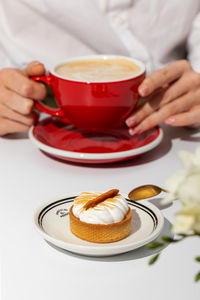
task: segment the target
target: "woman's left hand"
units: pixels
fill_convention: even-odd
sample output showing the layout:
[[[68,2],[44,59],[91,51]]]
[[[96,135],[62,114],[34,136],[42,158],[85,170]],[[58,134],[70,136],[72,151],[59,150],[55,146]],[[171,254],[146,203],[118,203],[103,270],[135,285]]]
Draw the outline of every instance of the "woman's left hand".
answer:
[[[172,126],[195,126],[200,124],[200,74],[193,70],[188,61],[184,60],[180,60],[172,63],[165,67],[159,70],[154,72],[142,82],[138,89],[140,95],[145,98],[145,102],[135,110],[133,114],[125,121],[129,129],[131,135],[139,134],[150,129],[163,122]]]

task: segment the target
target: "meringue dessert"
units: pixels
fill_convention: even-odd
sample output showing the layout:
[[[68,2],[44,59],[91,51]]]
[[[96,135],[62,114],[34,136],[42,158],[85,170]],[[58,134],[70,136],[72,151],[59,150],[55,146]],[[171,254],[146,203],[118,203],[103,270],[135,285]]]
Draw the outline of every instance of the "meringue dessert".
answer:
[[[100,193],[84,192],[74,199],[74,204],[71,206],[69,214],[70,222],[70,228],[72,233],[78,237],[84,240],[97,243],[108,243],[117,241],[122,239],[128,236],[130,232],[131,228],[131,210],[125,198],[121,195],[117,189],[113,189],[105,193]]]

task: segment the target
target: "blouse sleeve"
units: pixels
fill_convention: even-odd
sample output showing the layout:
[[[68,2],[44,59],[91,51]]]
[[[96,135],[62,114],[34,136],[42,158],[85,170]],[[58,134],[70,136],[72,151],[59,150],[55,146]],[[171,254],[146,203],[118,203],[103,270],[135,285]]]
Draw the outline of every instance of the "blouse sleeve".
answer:
[[[196,72],[200,72],[200,11],[195,18],[192,25],[190,33],[188,37],[187,44],[187,50],[188,52],[187,57],[190,62],[192,67]]]

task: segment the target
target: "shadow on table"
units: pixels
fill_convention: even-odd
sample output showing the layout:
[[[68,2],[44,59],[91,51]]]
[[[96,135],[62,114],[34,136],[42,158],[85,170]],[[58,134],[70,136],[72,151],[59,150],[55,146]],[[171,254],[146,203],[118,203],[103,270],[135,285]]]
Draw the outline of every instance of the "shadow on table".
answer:
[[[3,137],[3,139],[11,140],[15,140],[28,139],[28,133],[26,132],[19,132],[21,133],[17,133],[9,134]]]
[[[200,126],[199,128],[181,127],[173,127],[165,125],[162,126],[162,127],[164,131],[166,137],[167,134],[167,138],[171,140],[178,139],[185,141],[197,142],[198,144],[200,141],[200,135],[196,136],[196,134],[200,132]]]
[[[162,205],[163,198],[154,198],[150,200],[147,201],[149,202],[156,206],[158,209],[163,210],[173,205],[173,203],[163,204]]]
[[[114,256],[96,257],[82,255],[76,254],[60,248],[54,245],[47,241],[46,241],[51,247],[60,252],[67,255],[81,259],[85,260],[96,261],[106,261],[110,262],[123,261],[133,260],[140,259],[145,257],[149,257],[156,254],[159,251],[156,249],[148,249],[144,246],[126,253],[115,255]],[[155,241],[159,241],[161,236],[166,236],[173,237],[170,229],[172,224],[165,218],[164,221],[164,226],[159,236]]]

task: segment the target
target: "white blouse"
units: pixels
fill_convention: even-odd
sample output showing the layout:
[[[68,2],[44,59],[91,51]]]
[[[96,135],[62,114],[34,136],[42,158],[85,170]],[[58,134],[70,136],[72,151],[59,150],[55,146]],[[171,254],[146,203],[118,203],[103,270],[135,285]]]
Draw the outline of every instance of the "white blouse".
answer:
[[[33,60],[38,60],[44,63],[47,68],[56,63],[64,62],[68,57],[93,54],[116,54],[130,56],[142,60],[146,65],[149,73],[175,60],[187,57],[194,69],[200,72],[200,0],[77,0],[0,0],[0,68],[7,67],[21,67]]]

